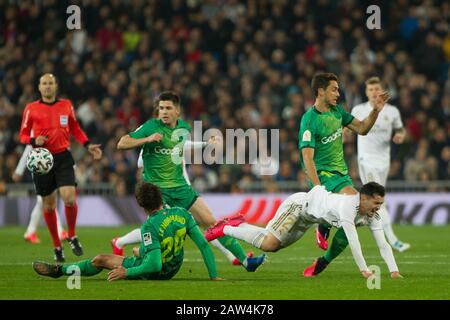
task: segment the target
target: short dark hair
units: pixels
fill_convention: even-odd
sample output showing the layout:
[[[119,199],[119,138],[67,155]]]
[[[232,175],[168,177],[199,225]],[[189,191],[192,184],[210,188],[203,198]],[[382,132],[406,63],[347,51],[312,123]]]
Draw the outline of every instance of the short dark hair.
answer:
[[[159,187],[153,184],[146,182],[140,182],[136,187],[135,192],[135,196],[138,204],[148,212],[146,213],[150,213],[161,207],[163,203],[162,199],[162,195]]]
[[[368,183],[363,185],[360,191],[361,194],[367,195],[373,197],[374,195],[378,195],[384,197],[385,195],[385,187],[375,182],[370,182]]]
[[[376,84],[380,84],[381,86],[381,81],[379,77],[373,76],[375,77],[371,77],[365,81],[365,84],[366,86]]]
[[[172,101],[175,106],[180,106],[180,98],[178,94],[172,91],[165,91],[161,93],[158,98],[158,106],[160,101]]]
[[[314,76],[312,80],[311,85],[316,98],[318,95],[318,89],[321,88],[326,89],[328,86],[330,81],[334,81],[338,82],[338,78],[335,74],[331,73],[321,73],[314,75]]]

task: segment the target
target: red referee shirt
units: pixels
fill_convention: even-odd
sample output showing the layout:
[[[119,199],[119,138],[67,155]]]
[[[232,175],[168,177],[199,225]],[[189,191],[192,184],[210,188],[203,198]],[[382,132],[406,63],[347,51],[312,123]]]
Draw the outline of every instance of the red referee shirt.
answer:
[[[54,103],[49,104],[39,100],[33,102],[27,105],[24,111],[20,133],[20,142],[24,144],[30,144],[31,136],[31,132],[33,132],[33,137],[46,136],[49,138],[42,147],[47,148],[53,155],[64,151],[69,148],[70,142],[69,137],[71,133],[79,143],[84,144],[88,141],[87,136],[80,127],[75,115],[72,103],[66,99],[57,99]]]

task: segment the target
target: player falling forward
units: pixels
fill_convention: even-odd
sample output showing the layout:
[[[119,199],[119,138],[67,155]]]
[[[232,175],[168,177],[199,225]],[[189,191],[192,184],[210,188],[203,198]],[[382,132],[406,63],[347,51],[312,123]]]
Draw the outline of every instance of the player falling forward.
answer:
[[[164,203],[172,207],[181,207],[191,212],[195,220],[203,227],[213,227],[216,221],[210,209],[199,195],[187,182],[183,175],[183,146],[191,129],[189,124],[180,119],[180,98],[175,92],[165,91],[160,94],[158,101],[159,118],[149,120],[134,131],[122,137],[118,143],[117,148],[121,150],[142,147],[143,151],[142,159],[144,167],[143,180],[158,185],[161,189]],[[232,238],[226,237],[219,239],[220,244],[237,258],[247,271],[254,272],[265,260],[265,255],[257,257],[248,257],[238,242]]]
[[[108,273],[108,280],[112,281],[121,279],[140,280],[167,280],[176,275],[182,265],[184,256],[184,242],[187,234],[192,239],[201,252],[211,280],[223,280],[217,276],[215,260],[213,253],[194,220],[189,212],[182,208],[164,208],[160,189],[155,185],[143,182],[137,187],[135,193],[138,204],[143,207],[148,218],[141,227],[142,241],[139,249],[135,248],[133,257],[126,257],[108,254],[101,254],[90,260],[85,260],[72,264],[63,265],[51,264],[37,261],[33,263],[33,268],[38,274],[59,279],[62,275],[71,276],[78,267],[81,276],[94,276],[104,269],[113,270]]]
[[[275,215],[265,228],[258,227],[244,222],[243,216],[228,220],[222,220],[215,226],[207,230],[205,236],[208,241],[227,235],[244,241],[266,252],[274,252],[286,247],[300,239],[310,227],[317,223],[327,223],[338,228],[342,227],[348,239],[353,257],[362,275],[367,278],[372,275],[367,266],[363,256],[356,228],[358,226],[368,225],[379,248],[380,252],[388,267],[392,278],[401,277],[391,248],[385,239],[380,219],[377,212],[384,201],[385,188],[374,181],[364,185],[356,195],[341,195],[328,192],[324,186],[316,186],[307,193],[302,192],[296,193],[287,198],[280,206]],[[305,275],[309,276],[314,270],[314,265],[311,269],[305,270]]]
[[[40,223],[43,212],[43,201],[42,196],[37,195],[36,203],[31,212],[30,219],[27,229],[24,235],[24,240],[33,244],[38,244],[41,242],[39,238],[37,233],[37,229]],[[12,178],[13,182],[18,182],[22,179],[26,166],[26,159],[28,154],[32,149],[32,145],[27,145],[24,150],[22,155],[18,163]],[[57,228],[60,239],[62,241],[66,240],[68,236],[66,232],[63,228],[61,223],[61,219],[57,209],[55,209]]]
[[[394,105],[386,104],[379,114],[378,118],[373,127],[366,136],[358,135],[358,159],[359,173],[362,183],[373,181],[378,182],[385,187],[390,165],[390,141],[393,129],[395,133],[392,139],[395,144],[399,144],[403,143],[406,134],[399,111]],[[352,115],[359,119],[363,119],[372,111],[377,95],[382,91],[381,80],[377,77],[372,77],[365,82],[366,86],[366,95],[370,101],[356,106],[352,109]],[[385,203],[380,208],[379,213],[381,217],[384,231],[387,238],[391,246],[396,250],[402,252],[410,248],[410,244],[400,241],[394,233]]]

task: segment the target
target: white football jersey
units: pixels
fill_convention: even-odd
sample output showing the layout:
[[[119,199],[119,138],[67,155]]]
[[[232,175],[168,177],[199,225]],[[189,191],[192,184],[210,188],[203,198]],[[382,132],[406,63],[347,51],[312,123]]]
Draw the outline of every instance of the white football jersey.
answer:
[[[363,161],[373,167],[388,167],[390,164],[390,149],[393,130],[403,128],[403,124],[401,118],[399,110],[394,106],[386,104],[380,113],[374,125],[366,136],[358,135],[358,160],[359,162]],[[372,106],[367,102],[353,107],[351,114],[361,121],[365,119],[369,115],[372,110]]]
[[[377,214],[372,219],[367,216],[362,216],[358,213],[359,209],[360,196],[359,193],[355,195],[349,195],[337,194],[329,192],[322,186],[317,186],[310,190],[306,195],[308,205],[304,214],[311,222],[317,222],[321,223],[326,222],[335,227],[340,229],[343,220],[347,221],[356,226],[367,226],[372,230],[382,230],[381,219]]]

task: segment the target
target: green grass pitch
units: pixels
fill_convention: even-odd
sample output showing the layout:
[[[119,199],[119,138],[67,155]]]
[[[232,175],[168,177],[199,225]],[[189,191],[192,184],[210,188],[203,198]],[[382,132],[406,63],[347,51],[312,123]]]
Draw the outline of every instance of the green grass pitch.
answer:
[[[423,226],[395,226],[394,228],[399,237],[411,243],[412,249],[403,253],[394,253],[404,279],[391,279],[368,228],[358,228],[364,254],[368,265],[378,265],[381,269],[381,288],[369,290],[365,279],[360,275],[348,249],[319,276],[314,278],[304,278],[301,274],[303,269],[323,252],[315,246],[312,229],[308,231],[304,238],[291,246],[276,253],[269,253],[269,260],[255,273],[248,273],[241,267],[231,266],[219,252],[214,248],[219,274],[227,281],[215,282],[209,280],[199,252],[189,238],[185,243],[185,260],[180,272],[170,281],[124,281],[106,282],[107,272],[105,271],[93,277],[85,277],[81,279],[81,289],[68,289],[66,285],[67,278],[52,279],[39,276],[31,269],[31,263],[36,260],[53,261],[48,231],[44,228],[38,230],[43,244],[33,245],[24,242],[22,236],[25,229],[18,227],[0,227],[0,299],[155,299],[159,300],[172,299],[201,299],[212,300],[245,299],[257,300],[270,299],[280,300],[305,299],[450,299],[450,226],[441,227]],[[79,228],[78,233],[85,250],[84,258],[90,258],[99,253],[111,253],[109,241],[113,236],[121,235],[131,230],[133,226],[115,228]],[[66,243],[65,252],[67,262],[77,261]],[[125,252],[131,256],[131,246]]]

